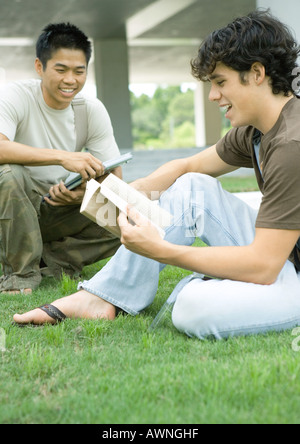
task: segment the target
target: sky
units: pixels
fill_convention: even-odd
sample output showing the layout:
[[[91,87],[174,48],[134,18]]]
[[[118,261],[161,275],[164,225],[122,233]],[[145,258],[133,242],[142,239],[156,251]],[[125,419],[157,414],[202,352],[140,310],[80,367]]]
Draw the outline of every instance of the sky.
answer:
[[[146,83],[144,84],[130,84],[129,87],[130,91],[131,91],[138,97],[145,93],[147,95],[152,98],[158,86],[163,86],[167,87],[169,85],[160,85],[153,83]],[[92,97],[96,97],[96,87],[95,85],[91,83],[87,83],[83,91],[86,94]],[[186,92],[188,89],[192,89],[192,90],[196,89],[196,83],[182,83],[181,88],[182,92]]]

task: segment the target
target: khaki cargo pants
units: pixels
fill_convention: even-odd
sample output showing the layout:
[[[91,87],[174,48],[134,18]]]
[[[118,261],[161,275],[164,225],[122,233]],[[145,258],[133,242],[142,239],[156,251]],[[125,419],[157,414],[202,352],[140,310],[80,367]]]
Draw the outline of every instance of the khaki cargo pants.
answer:
[[[82,271],[83,267],[113,255],[120,246],[120,241],[109,233],[79,213],[79,206],[53,207],[42,201],[42,196],[49,191],[49,184],[37,183],[31,178],[27,169],[19,165],[0,165],[0,259],[3,275],[0,279],[0,292],[6,290],[15,290],[27,288],[36,289],[42,280],[40,265],[42,259],[47,266],[48,274],[58,277],[63,272],[71,276],[76,276]]]

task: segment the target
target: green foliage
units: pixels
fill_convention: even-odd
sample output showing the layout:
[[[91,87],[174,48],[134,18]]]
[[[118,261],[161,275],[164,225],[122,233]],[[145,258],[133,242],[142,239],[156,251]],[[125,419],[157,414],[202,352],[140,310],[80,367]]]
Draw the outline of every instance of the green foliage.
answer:
[[[195,127],[191,122],[187,121],[185,121],[179,126],[175,128],[174,133],[173,139],[171,140],[171,144],[170,146],[175,148],[178,147],[178,148],[191,147],[195,145]]]
[[[194,113],[194,92],[190,90],[185,93],[180,93],[173,98],[170,103],[168,108],[168,112],[169,116],[173,119],[175,128],[187,122],[194,123],[195,116]]]
[[[166,88],[158,87],[152,99],[145,95],[137,97],[131,92],[131,98],[134,144],[135,148],[144,149],[154,149],[184,147],[188,147],[195,146],[194,104],[194,95],[193,91],[182,92],[179,87],[168,87]]]

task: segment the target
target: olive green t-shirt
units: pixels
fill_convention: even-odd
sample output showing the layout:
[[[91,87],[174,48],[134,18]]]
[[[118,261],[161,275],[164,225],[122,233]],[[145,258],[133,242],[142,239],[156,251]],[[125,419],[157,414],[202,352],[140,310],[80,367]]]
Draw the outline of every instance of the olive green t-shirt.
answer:
[[[263,196],[256,222],[256,228],[262,228],[296,230],[300,230],[300,100],[296,96],[285,105],[275,126],[266,134],[262,136],[254,127],[242,127],[231,130],[217,145],[217,151],[222,160],[233,166],[254,168],[259,186]],[[253,144],[254,135],[261,136],[261,141],[259,153],[259,166]]]

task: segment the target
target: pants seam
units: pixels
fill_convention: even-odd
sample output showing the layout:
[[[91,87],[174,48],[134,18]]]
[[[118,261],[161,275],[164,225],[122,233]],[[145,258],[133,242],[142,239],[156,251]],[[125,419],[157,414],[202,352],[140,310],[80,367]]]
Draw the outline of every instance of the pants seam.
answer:
[[[221,335],[224,333],[227,334],[231,332],[235,332],[239,331],[244,332],[251,331],[256,329],[263,328],[278,327],[293,323],[300,323],[300,319],[298,315],[297,317],[288,318],[283,321],[272,322],[268,322],[257,324],[252,324],[251,326],[235,328],[232,328],[224,329],[217,332]]]

